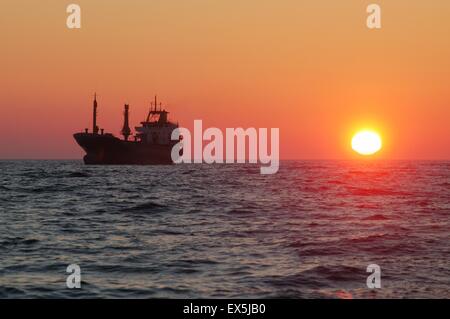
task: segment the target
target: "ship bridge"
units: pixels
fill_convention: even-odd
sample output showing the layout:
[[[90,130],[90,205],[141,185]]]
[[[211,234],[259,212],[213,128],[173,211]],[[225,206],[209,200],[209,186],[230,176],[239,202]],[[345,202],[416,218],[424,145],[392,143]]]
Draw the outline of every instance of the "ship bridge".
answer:
[[[138,139],[142,142],[149,144],[159,144],[163,145],[172,144],[171,135],[173,130],[179,126],[173,123],[168,120],[168,114],[169,112],[162,108],[161,102],[158,109],[157,97],[155,95],[155,100],[151,104],[150,110],[145,121],[141,122],[141,126],[135,128],[137,133],[136,135]]]

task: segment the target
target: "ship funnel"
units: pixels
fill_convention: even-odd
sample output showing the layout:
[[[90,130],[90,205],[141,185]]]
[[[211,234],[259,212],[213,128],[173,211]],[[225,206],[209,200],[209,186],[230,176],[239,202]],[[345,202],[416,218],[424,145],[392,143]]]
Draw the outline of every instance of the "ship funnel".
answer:
[[[124,109],[124,122],[123,127],[121,132],[124,137],[125,140],[127,141],[130,135],[131,135],[131,131],[129,125],[129,105],[127,104],[125,104]]]

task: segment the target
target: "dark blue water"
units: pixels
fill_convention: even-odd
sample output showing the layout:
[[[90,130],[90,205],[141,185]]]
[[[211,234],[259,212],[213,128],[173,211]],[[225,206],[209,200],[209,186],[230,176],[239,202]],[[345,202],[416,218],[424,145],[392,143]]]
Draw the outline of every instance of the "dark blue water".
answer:
[[[259,175],[259,166],[241,165],[112,166],[106,167],[84,166],[80,161],[1,161],[0,169],[0,298],[87,297],[151,298],[222,297],[357,298],[450,297],[450,162],[372,162],[294,161],[281,163],[279,173],[272,175]],[[81,267],[82,288],[73,290],[66,288],[66,266],[74,263]],[[373,263],[380,265],[382,289],[368,289],[366,285],[366,267]]]

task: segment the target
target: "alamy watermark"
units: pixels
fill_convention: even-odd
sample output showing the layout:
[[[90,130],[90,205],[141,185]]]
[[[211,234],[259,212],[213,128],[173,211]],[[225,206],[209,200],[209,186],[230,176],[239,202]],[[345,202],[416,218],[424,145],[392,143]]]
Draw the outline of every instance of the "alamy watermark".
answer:
[[[379,265],[375,264],[371,264],[367,266],[366,272],[372,273],[367,277],[367,279],[366,284],[369,289],[381,288],[381,269]]]
[[[207,128],[204,132],[202,120],[195,120],[193,135],[188,128],[177,128],[171,132],[171,139],[179,142],[174,145],[171,152],[172,161],[177,164],[184,163],[205,163],[209,164],[216,163],[228,164],[237,163],[251,163],[255,164],[259,163],[263,165],[260,169],[261,174],[275,174],[279,168],[279,128],[270,128],[270,144],[269,141],[269,129],[265,128],[249,128],[245,129],[241,128],[226,128],[225,134],[218,128]]]
[[[369,4],[366,10],[369,15],[366,20],[366,24],[369,29],[381,29],[381,9],[380,5],[376,4]]]
[[[80,29],[81,27],[81,9],[79,5],[77,4],[71,4],[67,6],[66,11],[69,14],[66,20],[66,24],[67,28],[72,29]]]
[[[66,24],[67,28],[72,29],[81,29],[81,7],[77,4],[69,4],[66,9],[66,12],[69,14],[66,20]],[[370,29],[381,29],[381,8],[379,4],[369,4],[366,9],[366,11],[369,15],[366,21],[366,26]]]
[[[66,280],[66,284],[67,288],[72,289],[77,288],[81,288],[81,269],[79,265],[75,264],[71,264],[66,268],[66,272],[69,273]]]

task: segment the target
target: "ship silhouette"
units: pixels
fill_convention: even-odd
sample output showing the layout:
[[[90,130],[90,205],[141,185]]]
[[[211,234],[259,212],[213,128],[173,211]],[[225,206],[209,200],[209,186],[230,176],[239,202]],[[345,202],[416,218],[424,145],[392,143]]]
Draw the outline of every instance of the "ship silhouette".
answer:
[[[123,139],[117,137],[110,133],[106,133],[97,126],[97,108],[98,106],[96,94],[93,103],[93,122],[92,133],[87,129],[83,132],[73,134],[76,141],[86,153],[83,159],[85,164],[104,165],[129,165],[136,164],[143,165],[172,164],[171,152],[173,145],[179,142],[179,140],[171,140],[171,134],[174,129],[178,128],[178,124],[173,123],[168,120],[168,111],[162,108],[161,102],[158,109],[157,97],[151,104],[150,109],[145,121],[141,122],[141,126],[135,127],[136,132],[133,136],[129,125],[129,105],[125,103],[124,110],[124,120],[121,132]]]

